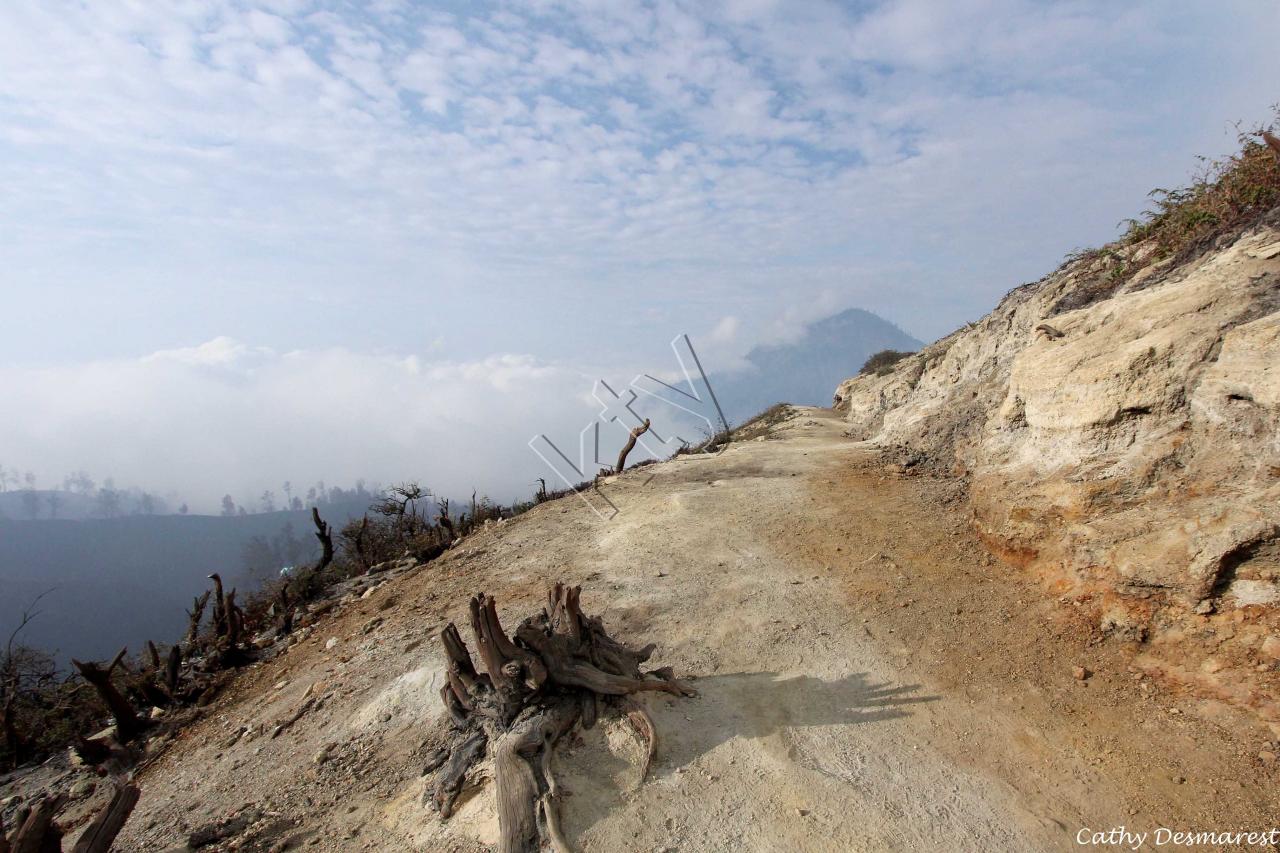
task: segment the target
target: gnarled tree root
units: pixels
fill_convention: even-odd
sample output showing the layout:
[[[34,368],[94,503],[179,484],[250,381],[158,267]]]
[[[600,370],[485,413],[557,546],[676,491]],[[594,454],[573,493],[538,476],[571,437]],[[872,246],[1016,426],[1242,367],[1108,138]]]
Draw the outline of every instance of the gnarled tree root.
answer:
[[[470,619],[476,649],[485,672],[478,671],[455,625],[451,623],[440,634],[447,662],[447,681],[440,694],[453,725],[451,749],[438,751],[427,761],[427,771],[437,774],[427,799],[446,819],[451,815],[471,769],[487,754],[492,757],[500,831],[500,853],[535,853],[544,842],[558,853],[567,853],[571,849],[561,830],[558,811],[561,794],[551,771],[551,758],[556,742],[577,723],[589,729],[602,711],[623,714],[647,745],[640,781],[646,777],[658,743],[653,717],[629,694],[656,690],[680,696],[695,696],[691,687],[673,678],[670,668],[644,673],[639,668],[654,652],[653,644],[635,652],[608,636],[600,619],[584,617],[580,607],[580,588],[556,584],[549,592],[545,610],[519,624],[512,641],[499,622],[494,599],[481,593],[470,600]]]

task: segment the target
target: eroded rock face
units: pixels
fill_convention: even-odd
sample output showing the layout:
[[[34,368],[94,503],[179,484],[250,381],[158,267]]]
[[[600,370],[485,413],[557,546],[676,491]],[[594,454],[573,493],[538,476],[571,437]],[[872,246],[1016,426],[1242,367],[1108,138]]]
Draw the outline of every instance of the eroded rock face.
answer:
[[[1100,636],[1143,646],[1133,665],[1198,692],[1252,711],[1280,735],[1280,424],[1280,210],[1274,210],[1261,224],[1185,264],[1150,264],[1128,279],[1112,273],[1118,263],[1142,265],[1143,246],[1126,256],[1100,255],[1070,263],[1040,281],[1014,290],[988,316],[900,362],[888,376],[851,378],[836,390],[836,406],[846,410],[850,434],[898,452],[908,464],[966,476],[975,529],[997,556],[1042,575],[1052,589],[1093,612]]]
[[[846,410],[852,436],[900,450],[913,459],[968,476],[975,527],[997,554],[1051,576],[1063,591],[1084,590],[1208,613],[1243,607],[1280,609],[1280,220],[1275,211],[1264,224],[1180,267],[1156,263],[1121,284],[1114,255],[1075,261],[1041,281],[1012,291],[991,314],[899,363],[891,375],[854,377],[837,388],[835,405]],[[1124,261],[1142,259],[1140,246]]]

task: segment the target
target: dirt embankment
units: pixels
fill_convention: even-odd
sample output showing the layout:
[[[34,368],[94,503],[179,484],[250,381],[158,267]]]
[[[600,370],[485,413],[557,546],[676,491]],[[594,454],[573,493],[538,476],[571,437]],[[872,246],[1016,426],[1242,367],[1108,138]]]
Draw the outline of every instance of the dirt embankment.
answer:
[[[1144,675],[1134,644],[1103,633],[1073,605],[1045,598],[1040,581],[992,559],[970,529],[959,482],[888,472],[878,454],[844,436],[845,423],[828,411],[799,410],[758,437],[708,457],[689,456],[635,470],[604,486],[621,512],[606,521],[570,497],[474,535],[443,558],[351,598],[283,656],[250,672],[139,778],[144,794],[118,845],[129,852],[183,849],[191,834],[226,820],[224,837],[202,849],[483,850],[497,835],[492,785],[479,787],[446,823],[423,804],[422,763],[440,739],[442,658],[436,634],[449,619],[466,625],[466,597],[481,589],[497,595],[502,618],[512,624],[538,607],[553,580],[582,584],[584,608],[602,614],[611,633],[628,642],[659,641],[654,665],[671,665],[700,691],[698,699],[645,698],[663,738],[648,782],[637,786],[640,746],[626,727],[608,724],[572,738],[553,766],[567,793],[562,811],[565,834],[578,849],[603,851],[882,850],[1067,850],[1082,828],[1261,829],[1280,815],[1275,735],[1229,705],[1175,693]],[[273,739],[273,728],[313,696],[320,698],[297,723]]]
[[[897,451],[902,461],[964,476],[968,503],[978,535],[1005,561],[1036,572],[1054,592],[1087,609],[1101,632],[1145,643],[1143,665],[1150,671],[1245,708],[1280,726],[1280,213],[1277,208],[1248,230],[1224,236],[1219,245],[1186,262],[1148,262],[1151,245],[1140,244],[1080,259],[1038,282],[1013,290],[989,316],[900,362],[888,375],[856,377],[842,384],[835,395],[854,436]],[[1129,279],[1115,274],[1126,265],[1145,265]]]

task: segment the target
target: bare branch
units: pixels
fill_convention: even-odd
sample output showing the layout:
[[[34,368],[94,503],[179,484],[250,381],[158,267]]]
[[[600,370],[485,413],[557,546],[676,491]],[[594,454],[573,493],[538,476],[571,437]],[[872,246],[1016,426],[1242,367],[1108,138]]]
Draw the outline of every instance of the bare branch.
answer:
[[[634,428],[630,431],[628,440],[620,452],[616,466],[615,473],[620,473],[624,470],[626,459],[628,455],[634,447],[638,438],[649,430],[650,426],[650,420],[646,418],[640,426]]]

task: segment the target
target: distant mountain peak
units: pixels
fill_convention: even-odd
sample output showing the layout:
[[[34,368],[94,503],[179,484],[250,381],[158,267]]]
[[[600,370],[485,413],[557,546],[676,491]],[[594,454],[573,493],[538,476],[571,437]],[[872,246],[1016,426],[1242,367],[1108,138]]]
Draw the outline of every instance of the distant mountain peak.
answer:
[[[797,339],[789,342],[759,345],[745,356],[750,368],[712,377],[718,397],[731,423],[737,423],[776,402],[828,406],[831,402],[832,379],[838,384],[850,375],[855,374],[870,355],[884,349],[915,351],[924,344],[889,321],[861,308],[850,308],[812,322]]]

